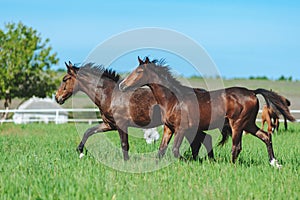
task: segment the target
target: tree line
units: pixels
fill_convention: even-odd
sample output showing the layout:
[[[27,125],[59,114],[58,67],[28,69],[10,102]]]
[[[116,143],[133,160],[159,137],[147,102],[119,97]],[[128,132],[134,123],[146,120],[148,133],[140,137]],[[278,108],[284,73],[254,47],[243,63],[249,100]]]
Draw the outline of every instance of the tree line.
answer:
[[[4,107],[8,109],[13,98],[29,98],[34,95],[38,97],[45,97],[52,94],[59,84],[59,80],[57,80],[56,72],[50,68],[53,65],[58,64],[59,59],[57,57],[57,53],[53,52],[52,48],[49,44],[49,38],[43,40],[40,34],[34,29],[25,25],[21,22],[17,23],[9,23],[5,24],[4,29],[0,29],[0,99],[4,100]]]

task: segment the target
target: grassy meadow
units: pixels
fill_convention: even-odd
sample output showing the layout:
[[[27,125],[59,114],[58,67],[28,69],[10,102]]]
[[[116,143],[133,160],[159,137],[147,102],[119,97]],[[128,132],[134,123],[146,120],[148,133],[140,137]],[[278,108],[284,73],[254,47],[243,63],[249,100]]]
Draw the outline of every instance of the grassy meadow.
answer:
[[[159,161],[154,156],[159,144],[147,144],[142,138],[142,131],[138,129],[131,129],[129,138],[131,159],[124,163],[120,149],[119,136],[115,131],[92,136],[87,144],[89,151],[85,157],[80,160],[75,150],[80,140],[84,130],[90,126],[84,124],[80,125],[70,124],[61,125],[47,124],[32,124],[24,125],[4,124],[0,126],[0,199],[300,199],[300,193],[300,139],[299,135],[300,129],[300,123],[289,124],[289,131],[281,130],[273,135],[273,145],[276,156],[283,166],[282,170],[270,167],[265,145],[256,138],[250,135],[243,135],[243,149],[236,164],[230,163],[231,140],[223,147],[214,146],[216,161],[211,161],[201,158],[196,161],[190,160],[191,154],[188,148],[186,152],[180,152],[188,159],[184,160],[174,160],[169,151],[166,157]],[[133,168],[145,167],[149,164],[154,166],[166,163],[166,165],[148,172],[128,172]],[[142,157],[134,156],[138,153],[150,153],[150,159],[144,161]],[[113,168],[100,160],[104,158],[115,164]],[[212,131],[213,140],[218,141],[221,135]],[[103,148],[108,143],[104,141],[110,141],[111,148]]]

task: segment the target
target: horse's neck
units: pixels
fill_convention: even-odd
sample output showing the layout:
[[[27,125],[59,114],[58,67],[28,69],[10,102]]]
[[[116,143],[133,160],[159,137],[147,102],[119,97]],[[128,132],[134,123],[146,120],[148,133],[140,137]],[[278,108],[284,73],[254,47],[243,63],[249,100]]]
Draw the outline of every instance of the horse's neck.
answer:
[[[87,78],[80,81],[80,90],[86,94],[99,108],[101,112],[105,112],[105,111],[110,104],[110,102],[107,102],[111,100],[112,92],[116,84],[112,81],[102,80],[90,80]]]
[[[178,99],[178,97],[182,98],[180,96],[189,91],[188,87],[182,85],[175,79],[171,76],[163,76],[157,75],[157,79],[156,77],[157,82],[154,83],[159,83],[164,87],[166,88],[165,92],[168,91],[175,95]],[[190,88],[191,90],[193,89],[191,88]]]
[[[174,103],[175,102],[170,100],[175,99],[176,99],[176,97],[174,93],[168,88],[161,85],[161,84],[152,83],[148,85],[150,88],[156,100],[162,107],[167,108],[170,102]]]

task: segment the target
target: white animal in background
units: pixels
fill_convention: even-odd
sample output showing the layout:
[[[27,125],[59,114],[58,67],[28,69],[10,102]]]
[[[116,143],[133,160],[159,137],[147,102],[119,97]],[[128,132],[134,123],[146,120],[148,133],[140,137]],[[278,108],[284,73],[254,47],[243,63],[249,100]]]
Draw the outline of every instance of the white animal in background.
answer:
[[[158,140],[160,136],[156,128],[151,128],[149,129],[142,129],[144,133],[144,138],[148,144],[150,144]]]

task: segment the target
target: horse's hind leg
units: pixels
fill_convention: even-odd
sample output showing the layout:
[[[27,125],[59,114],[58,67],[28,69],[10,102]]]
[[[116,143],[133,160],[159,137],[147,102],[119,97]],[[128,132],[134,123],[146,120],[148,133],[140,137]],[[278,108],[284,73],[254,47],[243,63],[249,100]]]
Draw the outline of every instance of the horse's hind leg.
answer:
[[[282,166],[280,165],[279,165],[277,160],[275,158],[273,149],[272,144],[272,135],[267,133],[264,131],[260,129],[254,123],[247,126],[245,130],[253,135],[257,137],[266,144],[267,149],[269,157],[270,164],[279,168]]]

